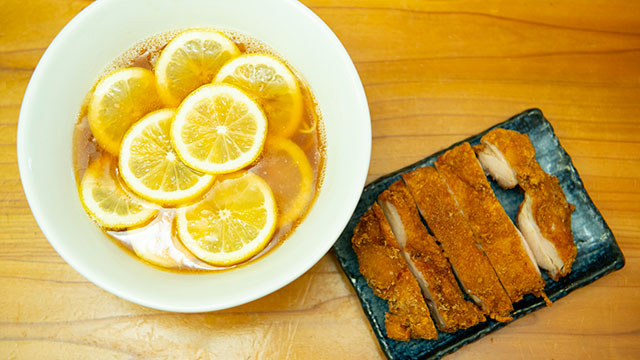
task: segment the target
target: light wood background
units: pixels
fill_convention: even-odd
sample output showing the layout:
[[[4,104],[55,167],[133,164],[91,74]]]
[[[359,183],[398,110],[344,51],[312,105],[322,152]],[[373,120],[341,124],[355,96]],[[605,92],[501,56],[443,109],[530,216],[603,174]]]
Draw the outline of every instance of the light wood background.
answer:
[[[640,1],[618,0],[513,1],[509,0],[466,1],[382,0],[307,0],[303,1],[335,31],[354,60],[367,93],[372,120],[373,149],[368,181],[408,164],[531,107],[540,107],[553,125],[564,147],[568,150],[588,190],[614,232],[628,262],[625,268],[615,273],[450,355],[449,359],[640,359]],[[294,283],[262,299],[224,311],[202,314],[175,314],[148,309],[117,298],[86,281],[59,257],[39,230],[25,200],[18,173],[15,143],[19,107],[34,66],[54,36],[74,15],[91,2],[75,0],[0,0],[0,358],[33,359],[37,358],[316,359],[373,359],[384,358],[356,297],[331,252]]]

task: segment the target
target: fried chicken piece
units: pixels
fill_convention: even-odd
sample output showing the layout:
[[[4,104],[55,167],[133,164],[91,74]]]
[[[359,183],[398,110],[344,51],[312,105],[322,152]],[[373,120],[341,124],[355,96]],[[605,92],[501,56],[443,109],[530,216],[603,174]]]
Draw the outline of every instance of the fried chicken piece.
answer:
[[[450,332],[470,327],[484,321],[485,317],[479,309],[472,303],[466,300],[459,287],[448,262],[434,238],[430,235],[422,222],[414,201],[402,180],[398,180],[393,184],[378,197],[378,202],[383,211],[400,246],[403,255],[408,264],[411,271],[418,281],[437,326],[441,331]]]
[[[513,310],[511,301],[500,282],[488,259],[476,243],[473,232],[457,205],[445,182],[433,167],[424,167],[402,175],[421,213],[443,248],[446,256],[449,260],[456,275],[465,291],[483,311],[493,318],[499,321],[510,321],[509,313]]]
[[[446,152],[435,163],[438,173],[444,178],[460,209],[465,216],[484,252],[487,256],[496,273],[512,302],[517,302],[525,295],[530,293],[545,297],[544,290],[545,285],[532,253],[522,235],[512,222],[495,196],[473,151],[467,142]]]
[[[481,144],[475,148],[477,154],[483,168],[486,171],[504,188],[512,188],[519,184],[523,189],[529,185],[537,185],[544,177],[544,172],[535,158],[535,149],[531,143],[527,135],[511,130],[497,128],[484,135],[481,139]],[[506,173],[511,174],[506,177]]]
[[[371,209],[364,214],[357,225],[352,238],[352,246],[358,258],[360,272],[367,280],[375,295],[388,301],[389,310],[385,317],[385,329],[389,338],[405,341],[415,338],[436,339],[437,333],[416,279],[412,275],[400,252],[398,244],[379,206],[375,202]]]
[[[488,143],[486,144],[477,145],[473,148],[484,170],[490,174],[502,188],[510,189],[515,187],[518,183],[518,181],[515,170],[512,168],[502,152],[497,149],[495,145]]]
[[[571,268],[577,254],[577,248],[574,242],[571,227],[571,214],[575,207],[567,201],[556,177],[549,176],[534,189],[525,190],[525,198],[519,209],[517,220],[518,225],[534,253],[538,265],[548,272],[549,276],[555,281],[571,272]]]
[[[505,182],[502,168],[510,168],[515,176],[517,183],[525,192],[525,201],[521,204],[518,216],[518,225],[531,249],[538,265],[548,272],[549,276],[556,281],[570,272],[577,253],[571,229],[571,214],[575,208],[572,204],[568,203],[557,179],[543,171],[535,157],[535,150],[527,135],[511,130],[495,129],[482,137],[480,146],[475,148],[483,168],[503,187],[509,187],[512,182]]]

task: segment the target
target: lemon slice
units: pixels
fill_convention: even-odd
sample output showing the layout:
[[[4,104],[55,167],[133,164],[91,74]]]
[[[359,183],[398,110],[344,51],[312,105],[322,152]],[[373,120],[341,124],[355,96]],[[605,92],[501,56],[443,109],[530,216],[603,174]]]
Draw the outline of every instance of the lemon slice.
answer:
[[[231,59],[240,55],[240,51],[228,37],[214,30],[189,30],[180,34],[170,41],[159,56],[155,69],[159,93],[164,102],[169,106],[176,107],[187,95],[200,86],[211,82],[222,65]]]
[[[177,156],[171,145],[169,134],[172,121],[175,113],[174,109],[162,109],[149,114],[132,126],[123,139],[120,153],[119,164],[120,174],[127,185],[137,194],[145,199],[165,205],[170,205],[186,202],[200,195],[208,189],[214,180],[213,176],[201,173],[188,167]]]
[[[213,265],[222,266],[228,266],[247,260],[263,249],[272,237],[276,225],[277,213],[275,201],[269,185],[257,175],[245,171],[227,176],[215,184],[202,201],[192,207],[185,207],[177,209],[176,217],[179,237],[185,246],[197,257]]]
[[[279,60],[269,55],[261,54],[247,54],[232,60],[223,66],[215,77],[215,82],[228,83],[237,86],[250,95],[255,97],[266,113],[269,124],[270,135],[288,138],[294,134],[300,123],[302,116],[302,99],[300,87],[293,73]]]
[[[150,206],[128,192],[119,184],[115,170],[117,159],[105,153],[98,159],[91,162],[83,176],[80,186],[80,195],[82,204],[89,215],[102,227],[113,230],[121,230],[142,225],[156,215],[158,210]]]
[[[270,186],[274,194],[279,211],[279,220],[278,225],[282,226],[293,222],[303,213],[312,198],[313,192],[313,172],[306,155],[296,144],[289,140],[281,138],[269,138],[266,143],[261,160],[252,170],[263,178]]]
[[[98,83],[91,98],[88,109],[88,121],[93,135],[97,141],[105,150],[114,155],[118,154],[122,138],[131,125],[149,112],[160,108],[162,103],[156,91],[155,78],[152,72],[146,69],[137,67],[131,67],[117,70],[109,74]]]
[[[115,234],[109,233],[119,240],[130,245],[135,254],[142,259],[154,265],[169,268],[178,268],[183,264],[183,260],[188,256],[188,251],[184,249],[185,255],[177,248],[173,238],[172,229],[173,220],[174,216],[172,211],[163,210],[158,213],[155,219],[145,226],[141,228]]]
[[[261,109],[252,99],[240,90],[230,85],[218,84],[202,86],[186,98],[178,109],[171,130],[171,137],[175,150],[183,161],[191,167],[200,171],[213,174],[233,172],[246,166],[256,159],[263,147],[267,130],[267,121]]]

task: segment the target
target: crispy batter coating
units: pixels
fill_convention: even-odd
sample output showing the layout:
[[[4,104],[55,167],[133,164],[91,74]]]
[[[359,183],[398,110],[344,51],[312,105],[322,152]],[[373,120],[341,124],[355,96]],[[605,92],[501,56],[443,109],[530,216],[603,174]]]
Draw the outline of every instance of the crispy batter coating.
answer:
[[[485,135],[480,141],[484,144],[492,144],[501,152],[511,167],[515,170],[519,186],[532,198],[532,215],[542,235],[554,245],[564,265],[556,275],[552,277],[556,280],[570,272],[577,253],[577,249],[573,239],[571,228],[571,214],[575,208],[572,204],[568,203],[560,185],[558,179],[544,172],[535,158],[535,150],[527,135],[511,130],[495,129]]]
[[[401,255],[397,242],[392,233],[389,225],[386,221],[379,206],[375,203],[371,209],[364,214],[355,229],[352,239],[352,246],[358,258],[360,271],[367,280],[375,295],[384,299],[388,300],[389,310],[385,318],[385,327],[389,338],[406,341],[412,338],[420,338],[433,339],[437,338],[437,333],[418,284]]]
[[[472,231],[463,215],[458,208],[444,181],[433,167],[424,167],[402,175],[410,190],[424,218],[440,243],[456,274],[462,285],[474,301],[490,316],[499,321],[510,321],[509,313],[513,310],[511,301],[500,282],[488,259],[477,245]]]
[[[379,196],[378,201],[386,211],[385,206],[393,206],[399,218],[396,226],[401,227],[402,234],[397,236],[406,236],[406,244],[403,250],[410,259],[420,283],[422,278],[422,290],[428,300],[434,318],[437,319],[436,324],[441,331],[450,332],[470,327],[485,320],[484,315],[475,305],[465,299],[459,287],[448,262],[435,240],[427,231],[421,220],[412,197],[402,180],[398,180]],[[394,223],[387,214],[388,219],[392,224],[392,228],[395,232]]]
[[[535,263],[525,248],[524,240],[515,226],[512,222],[495,196],[473,151],[467,142],[448,151],[437,160],[435,165],[439,173],[445,180],[456,200],[459,208],[465,215],[476,237],[512,301],[517,302],[527,293],[543,296],[545,284],[539,272]]]

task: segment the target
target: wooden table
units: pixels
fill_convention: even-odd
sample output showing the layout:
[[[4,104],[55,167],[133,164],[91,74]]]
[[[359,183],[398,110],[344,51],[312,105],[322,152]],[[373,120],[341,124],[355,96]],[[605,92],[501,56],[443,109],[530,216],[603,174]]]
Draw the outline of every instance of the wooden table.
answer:
[[[303,1],[334,30],[353,58],[365,87],[372,116],[373,148],[369,180],[413,162],[530,107],[543,109],[583,178],[587,189],[613,230],[628,262],[625,268],[454,353],[449,359],[606,359],[640,358],[640,2],[627,0],[541,1],[512,2],[507,0],[469,1],[308,0]],[[60,258],[39,230],[23,194],[16,161],[16,129],[22,96],[36,63],[57,32],[90,1],[70,0],[1,0],[0,15],[0,358],[55,358],[344,359],[384,358],[356,297],[331,252],[295,282],[261,300],[223,311],[201,314],[175,314],[144,308],[111,295],[85,280]]]

